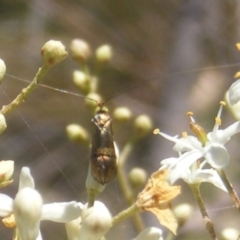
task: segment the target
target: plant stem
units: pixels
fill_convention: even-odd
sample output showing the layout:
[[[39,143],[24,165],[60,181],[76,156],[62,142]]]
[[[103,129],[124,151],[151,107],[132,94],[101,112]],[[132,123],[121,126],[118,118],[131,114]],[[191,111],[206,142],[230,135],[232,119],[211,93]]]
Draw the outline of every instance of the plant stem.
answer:
[[[231,183],[229,181],[223,169],[218,169],[217,171],[220,177],[228,191],[229,194],[235,206],[238,210],[240,213],[240,202],[239,198],[237,194],[233,188]]]
[[[112,226],[116,225],[120,222],[134,214],[139,212],[140,211],[139,207],[135,204],[132,205],[128,208],[124,210],[118,214],[114,217],[112,219]]]
[[[132,205],[134,202],[134,196],[133,191],[130,186],[125,173],[124,167],[127,160],[132,150],[134,145],[133,141],[129,141],[125,146],[121,153],[119,157],[118,168],[118,172],[117,177],[118,175],[118,180],[119,184],[124,196],[129,204],[130,205]],[[136,227],[138,231],[140,231],[144,229],[144,226],[140,215],[139,214],[135,214],[133,217],[133,220]]]
[[[9,113],[13,110],[19,105],[25,101],[28,96],[37,86],[37,85],[39,82],[47,72],[49,69],[50,68],[44,65],[43,67],[39,68],[39,69],[34,79],[33,80],[26,88],[22,89],[21,93],[9,104],[2,107],[1,112],[4,116],[5,115]]]
[[[199,187],[200,187],[200,184],[190,184],[190,186],[192,190],[194,196],[197,202],[201,213],[206,226],[206,228],[210,235],[212,240],[217,240],[216,234],[214,228],[214,226],[209,217],[205,206],[201,195]]]

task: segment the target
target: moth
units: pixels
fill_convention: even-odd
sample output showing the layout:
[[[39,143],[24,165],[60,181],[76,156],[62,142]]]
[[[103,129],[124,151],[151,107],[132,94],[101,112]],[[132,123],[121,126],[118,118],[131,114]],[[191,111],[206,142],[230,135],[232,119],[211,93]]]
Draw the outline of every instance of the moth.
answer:
[[[114,146],[112,126],[112,120],[106,108],[102,106],[97,111],[92,121],[92,137],[91,160],[91,172],[92,176],[95,180],[103,185],[111,181],[116,177],[117,171],[117,159]]]

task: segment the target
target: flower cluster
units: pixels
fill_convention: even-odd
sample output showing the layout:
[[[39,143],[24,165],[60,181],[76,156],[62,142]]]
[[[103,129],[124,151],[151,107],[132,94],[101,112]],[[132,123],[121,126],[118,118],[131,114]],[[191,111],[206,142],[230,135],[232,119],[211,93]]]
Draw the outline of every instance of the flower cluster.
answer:
[[[87,64],[91,59],[92,51],[88,43],[80,39],[74,39],[70,46],[72,58],[82,67],[73,73],[73,81],[95,109],[97,101],[100,109],[97,114],[105,113],[104,118],[93,119],[97,140],[92,136],[92,156],[86,181],[86,188],[89,200],[85,204],[77,201],[65,202],[45,203],[41,195],[35,188],[34,180],[28,167],[22,167],[20,175],[18,193],[13,197],[0,193],[0,216],[5,227],[14,229],[14,239],[25,240],[42,240],[40,221],[47,220],[65,224],[68,240],[94,240],[105,239],[104,235],[114,226],[128,217],[132,217],[139,232],[134,240],[157,240],[170,239],[177,235],[177,230],[185,224],[192,211],[192,207],[186,204],[182,204],[173,211],[171,201],[181,193],[181,187],[172,185],[179,179],[183,179],[190,187],[198,204],[207,229],[212,239],[217,239],[213,224],[207,212],[199,187],[204,182],[210,183],[223,191],[228,192],[239,212],[240,212],[240,201],[224,171],[230,162],[230,155],[225,145],[236,134],[240,132],[240,121],[236,121],[224,129],[220,129],[222,112],[226,102],[220,102],[220,107],[215,119],[215,123],[212,130],[208,134],[203,127],[196,123],[192,113],[188,111],[189,123],[192,134],[182,133],[181,137],[168,135],[157,129],[155,133],[174,143],[173,149],[177,156],[164,159],[160,162],[161,167],[148,178],[145,170],[138,167],[133,168],[126,176],[124,166],[136,142],[147,135],[152,127],[152,123],[148,116],[144,115],[139,116],[135,119],[132,136],[120,153],[112,138],[111,119],[103,105],[99,102],[101,98],[97,92],[99,80],[97,74],[92,71],[92,64]],[[9,104],[2,108],[0,114],[0,134],[7,128],[5,115],[11,111],[26,99],[48,70],[65,59],[68,54],[65,50],[65,46],[59,41],[50,40],[42,47],[41,54],[43,63],[32,82]],[[113,217],[105,204],[97,200],[98,195],[106,188],[107,183],[115,177],[116,173],[120,187],[129,206]],[[225,97],[228,106],[236,118],[240,120],[240,80],[236,80],[228,90]],[[70,140],[78,144],[90,145],[90,139],[86,130],[78,124],[71,124],[65,129]],[[112,46],[106,44],[99,47],[95,52],[94,59],[97,72],[107,65],[113,56]],[[15,163],[11,160],[0,161],[0,188],[6,187],[13,182],[12,177]],[[166,228],[166,232],[154,227],[145,228],[141,216],[141,211],[148,211],[157,217],[159,224]],[[116,110],[113,115],[116,121],[121,122],[130,121],[132,114],[129,109],[123,107]],[[0,58],[0,82],[4,76],[6,71],[5,64]],[[228,229],[225,233],[237,236],[236,230]],[[112,168],[108,169],[107,161],[115,161]],[[109,174],[113,176],[109,180],[105,181]],[[144,189],[138,193],[139,188]]]
[[[125,210],[113,217],[103,202],[96,201],[96,197],[105,189],[106,185],[92,177],[91,164],[86,181],[86,187],[88,195],[88,202],[84,204],[76,201],[64,202],[45,203],[40,193],[35,188],[35,183],[28,167],[22,167],[20,175],[18,191],[14,197],[0,193],[0,216],[4,225],[8,228],[14,229],[13,239],[24,240],[42,240],[40,222],[46,220],[65,224],[68,240],[97,240],[102,239],[109,229],[122,219],[128,217],[134,213],[146,210],[154,213],[158,218],[161,224],[169,228],[172,232],[176,234],[177,222],[171,210],[171,205],[169,201],[179,194],[179,187],[173,187],[166,183],[166,176],[165,171],[153,174],[149,180],[144,190],[139,195],[131,194],[131,201],[133,212]],[[68,55],[63,44],[59,41],[51,40],[44,44],[41,50],[42,64],[33,80],[20,93],[11,103],[2,107],[0,114],[0,134],[7,128],[5,116],[26,100],[29,94],[35,89],[37,85],[50,68],[62,62]],[[99,102],[100,96],[96,93],[98,82],[98,78],[90,73],[87,63],[90,60],[91,52],[89,45],[84,41],[76,38],[71,44],[72,57],[76,61],[83,67],[81,71],[75,71],[73,75],[74,82],[78,88],[83,93],[88,95],[87,99],[96,105],[95,97],[96,95]],[[122,172],[126,158],[135,143],[150,132],[152,124],[150,118],[145,115],[140,115],[135,120],[133,130],[135,137],[130,140],[120,157],[115,142],[112,142],[117,159],[121,157],[121,163],[116,171]],[[10,160],[0,161],[0,188],[6,187],[13,182],[12,177],[14,170],[14,161]],[[71,141],[82,144],[89,145],[89,137],[85,129],[76,124],[71,124],[66,129],[67,133]],[[96,69],[98,71],[108,64],[112,57],[112,49],[110,45],[106,44],[99,47],[95,52]],[[146,171],[136,167],[131,173],[128,184],[132,192],[141,187],[145,184],[147,177]],[[142,229],[134,240],[141,240],[145,239],[154,240],[163,240],[163,233],[161,229],[153,227]],[[123,107],[118,109],[114,113],[114,118],[119,122],[127,122],[132,116],[131,112],[127,108]],[[0,58],[0,82],[3,78],[6,71],[5,63]],[[119,180],[123,187],[123,191],[126,190],[126,185]],[[147,198],[152,203],[148,204]],[[164,190],[166,194],[161,196]],[[108,118],[107,123],[111,122]]]
[[[182,133],[182,137],[172,136],[162,132],[158,129],[154,130],[154,133],[160,135],[166,139],[174,143],[173,149],[178,155],[178,157],[172,157],[164,159],[160,162],[161,170],[165,169],[169,171],[168,181],[173,185],[180,178],[184,180],[191,188],[198,203],[207,228],[213,240],[216,238],[216,234],[201,197],[199,186],[204,182],[208,182],[212,184],[223,191],[228,192],[236,208],[240,211],[240,202],[238,197],[227,177],[224,170],[230,162],[230,156],[225,145],[231,138],[231,137],[240,132],[240,121],[236,121],[224,129],[220,129],[221,121],[221,115],[226,102],[220,102],[220,107],[215,120],[215,124],[212,131],[207,133],[203,127],[196,123],[192,112],[188,112],[189,124],[193,134]],[[240,113],[240,108],[235,106],[240,103],[240,80],[236,80],[230,87],[225,96],[228,106],[236,118],[239,119]]]

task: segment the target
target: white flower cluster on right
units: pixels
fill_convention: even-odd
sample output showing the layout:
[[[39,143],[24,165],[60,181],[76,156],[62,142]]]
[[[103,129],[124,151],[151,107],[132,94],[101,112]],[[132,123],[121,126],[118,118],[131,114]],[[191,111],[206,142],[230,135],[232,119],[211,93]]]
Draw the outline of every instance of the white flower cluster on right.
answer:
[[[227,191],[216,170],[226,167],[230,161],[230,157],[225,145],[231,138],[234,135],[240,132],[240,121],[236,121],[225,129],[219,129],[221,122],[221,116],[223,107],[226,103],[221,102],[219,110],[215,120],[215,124],[212,131],[208,133],[205,133],[204,129],[198,126],[190,113],[190,126],[194,134],[195,135],[188,135],[184,133],[182,138],[175,136],[170,136],[157,130],[154,132],[159,134],[166,139],[175,143],[173,150],[177,152],[179,156],[165,159],[161,161],[161,169],[169,169],[169,180],[172,185],[178,178],[182,178],[186,182],[190,184],[209,182],[224,191]],[[240,79],[232,84],[227,93],[227,103],[231,106],[240,102]],[[240,108],[238,113],[240,116]]]

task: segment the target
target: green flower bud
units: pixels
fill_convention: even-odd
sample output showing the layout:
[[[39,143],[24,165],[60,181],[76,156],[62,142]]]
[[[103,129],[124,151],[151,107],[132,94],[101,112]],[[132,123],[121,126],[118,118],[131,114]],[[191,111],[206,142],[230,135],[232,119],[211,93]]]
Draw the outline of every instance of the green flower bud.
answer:
[[[96,50],[95,54],[96,56],[96,60],[100,63],[104,63],[104,64],[109,62],[111,60],[112,56],[113,55],[111,46],[107,44],[101,46]]]
[[[131,112],[128,108],[124,107],[119,107],[115,109],[113,113],[113,117],[115,120],[124,122],[130,120],[131,116],[132,118],[132,114]]]
[[[149,116],[145,115],[139,115],[135,120],[134,126],[135,128],[135,134],[137,138],[141,138],[146,136],[152,129],[152,121]]]
[[[73,59],[77,62],[82,63],[87,61],[91,55],[91,50],[89,44],[85,41],[81,39],[73,39],[70,45],[71,54]]]
[[[65,51],[65,46],[59,41],[51,40],[47,42],[46,42],[42,48],[41,53],[44,65],[50,67],[51,67],[63,61],[68,54],[66,50]]]
[[[81,71],[77,70],[76,69],[73,73],[73,81],[74,83],[83,94],[88,94],[90,90],[90,83],[89,79],[85,73]]]
[[[178,205],[174,210],[174,213],[178,221],[179,226],[183,226],[190,217],[193,211],[193,209],[191,205],[189,204],[182,204]]]
[[[2,114],[0,114],[0,134],[4,132],[7,127],[6,121],[4,115]]]
[[[144,169],[140,168],[133,168],[130,172],[128,176],[130,184],[135,188],[144,186],[148,178],[147,173]]]
[[[6,71],[6,67],[5,63],[1,58],[0,61],[0,83],[5,75]]]
[[[71,124],[66,127],[66,132],[69,139],[73,142],[81,144],[88,144],[90,143],[88,134],[86,130],[81,126],[77,124]]]
[[[233,228],[225,228],[222,232],[222,238],[223,240],[227,240],[238,239],[239,235],[240,234],[238,230]]]
[[[98,103],[102,102],[102,99],[100,95],[96,93],[91,93],[86,96],[86,101],[85,101],[87,106],[92,110],[95,110],[97,106],[97,102]]]

